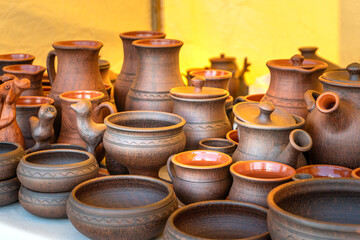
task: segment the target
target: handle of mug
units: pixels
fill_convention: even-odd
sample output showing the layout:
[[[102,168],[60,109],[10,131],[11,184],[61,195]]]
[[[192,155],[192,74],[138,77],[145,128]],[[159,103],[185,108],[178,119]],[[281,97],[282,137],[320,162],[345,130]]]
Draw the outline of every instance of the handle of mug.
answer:
[[[50,81],[50,85],[53,85],[53,83],[55,79],[56,75],[54,63],[56,54],[55,50],[53,50],[49,52],[47,56],[46,63],[48,75]]]
[[[174,177],[175,175],[176,177],[175,168],[174,170],[174,165],[171,160],[172,158],[175,154],[174,154],[170,156],[167,161],[167,168],[168,174],[171,180],[173,181]]]
[[[117,111],[116,107],[115,106],[115,105],[110,102],[103,102],[100,104],[96,107],[95,106],[94,112],[94,116],[98,116],[101,112],[101,111],[103,108],[107,108],[110,112],[110,114],[116,113]]]

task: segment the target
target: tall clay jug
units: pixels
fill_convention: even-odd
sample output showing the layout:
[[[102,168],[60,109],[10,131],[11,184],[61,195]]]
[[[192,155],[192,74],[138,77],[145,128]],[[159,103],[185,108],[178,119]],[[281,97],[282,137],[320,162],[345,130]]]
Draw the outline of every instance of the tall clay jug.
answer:
[[[122,41],[123,45],[124,60],[120,74],[118,76],[114,85],[114,97],[117,109],[119,112],[125,110],[125,103],[128,92],[135,78],[135,74],[137,69],[137,55],[135,47],[132,45],[133,41],[143,39],[161,38],[165,38],[165,34],[160,32],[146,31],[133,31],[129,32],[124,32],[119,35]]]
[[[177,87],[186,86],[182,80],[182,79],[179,67],[179,52],[183,42],[178,40],[168,39],[146,39],[142,40],[138,40],[133,42],[138,54],[138,66],[135,78],[127,96],[125,110],[148,110],[168,112],[173,112],[173,103],[170,97],[170,89]]]

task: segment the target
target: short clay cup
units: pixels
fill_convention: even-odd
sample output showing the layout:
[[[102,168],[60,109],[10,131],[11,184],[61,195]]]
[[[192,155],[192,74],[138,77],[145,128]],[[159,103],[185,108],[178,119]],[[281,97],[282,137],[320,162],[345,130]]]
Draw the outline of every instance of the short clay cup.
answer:
[[[13,177],[15,178],[7,179],[9,180],[0,181],[0,206],[5,206],[15,202],[18,201],[18,191],[20,187],[20,182],[19,182],[17,177]]]
[[[358,179],[360,179],[360,168],[356,168],[358,169],[354,169],[351,174],[352,177]]]
[[[267,228],[266,219],[268,210],[262,207],[247,203],[232,201],[206,201],[204,202],[196,203],[180,208],[170,216],[166,224],[163,237],[166,240],[182,240],[187,239],[191,240],[228,239],[237,239],[260,240],[271,239]]]
[[[234,164],[229,168],[234,180],[229,195],[229,200],[233,200],[251,203],[261,206],[267,207],[267,195],[272,189],[284,183],[291,181],[296,172],[295,169],[285,164],[269,161],[261,161],[263,160],[253,161],[240,161]]]
[[[232,142],[236,145],[238,145],[239,140],[238,137],[238,131],[236,130],[233,130],[229,131],[226,135],[226,139]]]
[[[168,218],[177,207],[177,201],[172,187],[163,181],[154,178],[141,176],[109,176],[90,180],[80,184],[74,188],[69,198],[67,205],[67,215],[71,222],[78,231],[91,239],[124,239],[129,240],[148,239],[152,239],[161,234]]]
[[[1,181],[13,178],[16,176],[16,169],[20,160],[25,154],[24,150],[21,145],[17,143],[5,142],[1,142],[0,145],[0,181]]]
[[[351,177],[352,169],[340,166],[332,165],[318,164],[314,164],[316,165],[309,165],[301,167],[297,169],[296,168],[296,173],[306,173],[311,175],[315,178],[327,177],[334,178],[342,178]]]
[[[34,62],[35,57],[32,55],[24,53],[12,53],[10,54],[1,54],[0,57],[0,75],[2,75],[4,74],[3,67],[11,65],[24,64],[32,64],[33,60]]]
[[[228,195],[232,181],[229,171],[229,168],[232,163],[232,160],[230,156],[226,154],[214,151],[206,150],[198,150],[196,151],[188,151],[177,154],[169,158],[167,164],[168,173],[172,181],[175,193],[178,199],[185,204],[209,200],[225,200]]]
[[[209,139],[204,139],[199,142],[199,149],[202,150],[211,150],[221,152],[229,155],[230,156],[232,155],[236,148],[236,144],[233,142],[226,139],[220,138],[207,138]]]
[[[99,167],[95,158],[93,155],[87,152],[78,150],[62,149],[57,149],[53,150],[44,150],[28,154],[22,158],[17,169],[17,175],[22,185],[31,190],[39,192],[55,193],[58,192],[67,192],[72,190],[78,184],[89,179],[96,178]]]

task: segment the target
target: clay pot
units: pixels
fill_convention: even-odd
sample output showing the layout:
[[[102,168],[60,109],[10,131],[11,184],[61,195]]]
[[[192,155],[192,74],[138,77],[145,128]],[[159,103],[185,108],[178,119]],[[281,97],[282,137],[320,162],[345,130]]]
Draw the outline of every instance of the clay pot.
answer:
[[[19,201],[23,208],[27,211],[34,215],[45,218],[56,219],[67,218],[66,211],[66,204],[69,198],[70,192],[48,193],[39,192],[33,191],[21,185],[19,192]]]
[[[56,150],[44,150],[28,154],[22,158],[17,169],[17,175],[22,185],[34,191],[50,193],[71,191],[76,185],[86,180],[96,177],[99,167],[94,156],[87,152],[78,150],[62,149]]]
[[[240,102],[260,102],[262,98],[263,98],[265,94],[261,93],[259,94],[255,94],[244,96],[240,96],[235,99],[234,104],[236,104]]]
[[[231,130],[231,125],[225,111],[225,104],[226,100],[229,96],[229,93],[225,90],[217,88],[203,87],[205,79],[198,77],[193,77],[192,84],[196,87],[180,87],[171,89],[170,93],[174,103],[174,113],[179,115],[185,118],[186,122],[184,129],[186,137],[186,150],[193,150],[198,149],[200,140],[207,138],[224,138],[227,132]]]
[[[272,240],[295,239],[302,239],[306,240],[315,239],[358,239],[360,226],[360,213],[359,209],[360,201],[360,180],[352,179],[338,178],[336,179],[324,178],[306,180],[289,182],[274,189],[269,193],[268,198],[269,213],[267,219],[270,234]]]
[[[202,70],[194,70],[189,73],[189,74],[191,78],[196,77],[201,77],[205,79],[206,81],[204,85],[206,87],[211,87],[225,89],[223,90],[229,91],[229,83],[232,76],[232,73],[228,71],[223,70],[211,69],[204,69]]]
[[[355,178],[360,179],[360,168],[356,168],[358,169],[354,169],[351,174],[352,177]]]
[[[209,139],[204,139],[199,142],[199,149],[202,150],[209,150],[221,152],[229,155],[231,157],[236,148],[236,144],[233,142],[226,139],[220,138],[207,138]]]
[[[296,173],[306,173],[311,175],[315,178],[327,177],[334,178],[342,178],[351,177],[351,175],[352,169],[351,169],[344,167],[333,165],[325,165],[319,164],[317,165],[309,165],[301,167],[297,169],[296,168]]]
[[[129,240],[148,239],[152,239],[162,233],[167,219],[170,215],[177,207],[177,201],[173,190],[169,185],[164,182],[154,178],[139,176],[111,176],[93,179],[80,184],[74,188],[69,198],[67,205],[67,214],[71,222],[77,230],[86,236],[92,239],[124,239]]]
[[[322,86],[318,79],[320,75],[324,72],[327,67],[326,63],[320,61],[307,59],[300,55],[295,55],[289,59],[281,59],[268,61],[266,64],[270,71],[271,78],[269,87],[265,95],[261,101],[271,102],[274,106],[291,114],[298,115],[306,119],[308,113],[305,100],[304,99],[304,95],[307,90],[311,90],[322,91]]]
[[[179,64],[179,52],[183,42],[178,40],[168,39],[145,39],[141,40],[133,41],[133,46],[136,48],[138,57],[138,66],[134,81],[132,84],[127,96],[125,108],[127,110],[150,110],[168,112],[173,112],[173,103],[170,97],[170,88],[185,86],[180,73]]]
[[[328,71],[332,71],[340,69],[340,66],[329,61],[317,55],[316,52],[318,48],[316,47],[300,47],[298,50],[300,51],[302,56],[304,56],[304,58],[309,59],[318,60],[324,62],[329,65],[325,71],[326,72]]]
[[[124,60],[123,63],[122,68],[120,73],[116,79],[114,86],[114,96],[117,109],[119,112],[125,110],[125,103],[128,92],[135,78],[136,70],[137,72],[138,61],[136,49],[132,44],[135,40],[155,38],[165,38],[165,34],[160,32],[148,31],[133,31],[131,32],[124,32],[119,35],[122,41],[123,45]]]
[[[239,142],[238,135],[238,131],[236,130],[233,130],[229,131],[226,135],[226,139],[232,142],[237,146]]]
[[[180,240],[187,239],[191,240],[220,239],[246,239],[261,240],[270,239],[269,233],[267,229],[266,218],[267,214],[267,210],[262,207],[247,203],[231,201],[208,201],[204,202],[196,203],[177,209],[169,218],[166,225],[163,238],[166,240]]]
[[[19,144],[18,143],[4,142],[0,142],[0,181],[5,180],[16,177],[16,169],[20,160],[25,154],[23,147]]]
[[[230,171],[233,177],[233,183],[229,195],[229,200],[233,200],[251,203],[268,208],[267,207],[267,195],[272,189],[287,182],[291,181],[296,172],[295,169],[285,164],[269,161],[253,161],[241,161],[234,164],[230,167]]]
[[[310,174],[306,173],[296,173],[292,178],[293,181],[303,180],[307,179],[311,179],[315,177],[314,176]]]
[[[312,146],[312,139],[308,133],[301,129],[305,124],[305,120],[301,117],[289,114],[281,110],[274,107],[271,103],[267,102],[256,103],[252,102],[237,103],[234,107],[234,113],[236,117],[235,121],[238,126],[238,135],[240,139],[238,146],[233,155],[234,162],[250,160],[265,160],[283,163],[295,168],[306,165],[305,157],[299,152],[306,152],[310,150]]]
[[[50,98],[42,96],[22,96],[17,100],[16,105],[16,119],[23,135],[25,141],[25,145],[26,149],[30,148],[35,145],[35,141],[32,137],[31,128],[29,118],[33,116],[37,117],[40,107],[45,104],[53,104],[54,100]]]
[[[42,66],[25,64],[23,65],[15,65],[7,66],[3,68],[4,73],[8,73],[14,75],[20,79],[22,78],[26,78],[30,80],[30,88],[27,89],[22,92],[21,96],[44,96],[43,90],[42,87],[42,80],[43,74],[46,69],[46,68]]]
[[[360,167],[360,128],[356,127],[360,124],[360,63],[353,63],[348,66],[347,70],[327,72],[319,78],[324,87],[325,93],[321,94],[314,91],[310,91],[306,92],[305,97],[308,106],[309,114],[306,122],[305,129],[312,137],[314,141],[313,149],[309,153],[310,161],[314,164],[326,164],[343,166],[353,169]]]
[[[11,65],[26,64],[32,64],[35,58],[33,55],[21,53],[13,53],[11,54],[1,54],[0,57],[0,75],[2,75],[4,74],[3,67]]]
[[[15,202],[18,201],[18,191],[20,187],[20,183],[16,177],[6,180],[2,181],[0,181],[0,206],[5,206]]]

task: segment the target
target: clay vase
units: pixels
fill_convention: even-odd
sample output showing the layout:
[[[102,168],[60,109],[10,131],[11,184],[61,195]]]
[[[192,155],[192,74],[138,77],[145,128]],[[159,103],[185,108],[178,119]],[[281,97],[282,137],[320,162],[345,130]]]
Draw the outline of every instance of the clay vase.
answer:
[[[315,90],[321,92],[322,90],[322,86],[318,79],[320,75],[324,72],[327,67],[326,63],[320,61],[307,59],[300,55],[295,55],[289,59],[270,60],[266,64],[270,71],[271,78],[269,87],[265,95],[261,101],[271,102],[274,106],[291,114],[298,115],[306,119],[308,113],[305,100],[304,99],[304,95],[307,90]]]
[[[353,169],[360,167],[360,128],[356,126],[360,125],[360,65],[358,62],[348,65],[347,70],[326,72],[319,79],[323,85],[325,93],[321,94],[313,91],[308,91],[305,95],[305,99],[307,103],[309,114],[305,127],[314,140],[314,144],[313,148],[309,153],[309,157],[312,164],[326,164],[343,166]]]
[[[0,57],[0,75],[2,75],[4,74],[3,67],[11,65],[26,64],[32,64],[35,58],[33,55],[21,53],[13,53],[11,54],[1,54]]]
[[[22,78],[26,78],[30,80],[30,88],[24,90],[21,96],[44,96],[42,85],[42,78],[43,74],[46,69],[46,68],[41,66],[35,65],[23,64],[25,65],[13,65],[4,67],[3,70],[6,73],[12,74],[14,75],[20,79]]]
[[[17,121],[20,128],[25,141],[25,148],[27,149],[32,147],[35,145],[35,141],[32,137],[31,128],[29,118],[33,116],[37,117],[40,107],[45,104],[53,104],[54,100],[50,98],[42,96],[22,96],[17,100],[16,105],[16,121]]]
[[[23,147],[20,144],[8,142],[0,142],[0,183],[5,180],[7,180],[16,177],[16,169],[21,159],[25,154]]]
[[[225,138],[227,132],[231,130],[231,125],[225,111],[225,103],[230,94],[224,89],[204,87],[205,79],[199,77],[195,77],[191,80],[194,87],[179,87],[171,89],[170,93],[174,103],[174,113],[179,115],[185,118],[186,122],[184,129],[186,137],[186,150],[194,150],[198,149],[200,140],[207,138]]]
[[[230,171],[233,177],[233,183],[229,195],[229,200],[233,200],[251,203],[268,208],[267,207],[267,194],[274,188],[292,180],[292,178],[296,173],[295,169],[285,164],[269,161],[261,161],[263,160],[253,161],[242,161],[235,163],[230,167]]]
[[[220,138],[207,138],[209,139],[204,139],[199,142],[199,150],[210,150],[224,153],[230,155],[228,156],[232,156],[232,155],[235,150],[237,145],[233,142],[226,139]]]
[[[177,154],[169,158],[167,164],[167,169],[173,185],[176,196],[182,203],[187,204],[209,200],[224,200],[228,195],[231,186],[232,180],[230,175],[229,168],[232,163],[231,157],[223,153],[207,150],[198,150],[196,151],[188,151]]]
[[[17,178],[18,177],[15,177],[4,181],[0,181],[0,207],[3,206],[5,206],[15,202],[18,201],[18,191],[20,187],[20,183]]]
[[[304,56],[304,58],[309,59],[318,60],[326,63],[328,66],[325,72],[330,71],[332,71],[340,69],[341,67],[317,55],[316,52],[319,49],[316,47],[312,47],[308,46],[310,47],[301,47],[298,49],[301,53],[302,56]]]
[[[296,171],[297,174],[302,173],[306,173],[311,175],[315,178],[322,178],[326,177],[335,178],[342,178],[351,177],[351,174],[353,170],[348,168],[334,165],[317,164],[315,165],[309,165],[298,168]]]
[[[165,34],[160,32],[148,31],[132,31],[130,32],[124,32],[119,35],[121,39],[123,44],[123,48],[124,58],[122,67],[121,71],[116,80],[114,86],[114,97],[117,109],[119,112],[125,110],[125,104],[127,95],[130,88],[135,78],[136,70],[137,72],[138,61],[136,49],[132,44],[135,40],[145,39],[160,38],[165,38]]]
[[[138,61],[138,66],[135,78],[127,95],[125,108],[127,111],[132,110],[148,110],[168,112],[173,112],[173,103],[170,97],[170,88],[185,86],[180,73],[179,64],[179,52],[183,42],[178,40],[168,39],[145,39],[132,42],[137,51]]]

